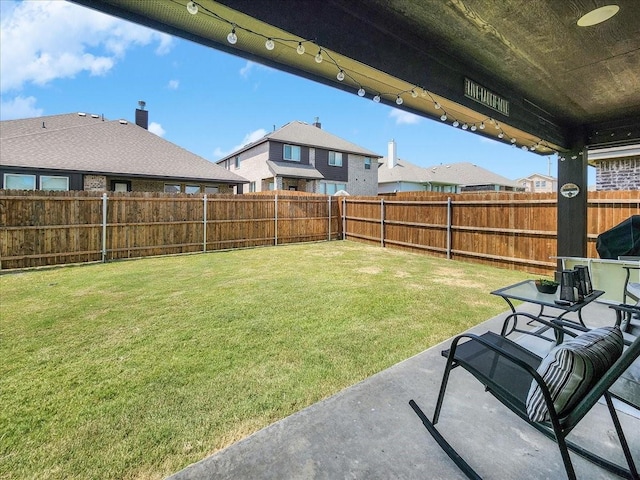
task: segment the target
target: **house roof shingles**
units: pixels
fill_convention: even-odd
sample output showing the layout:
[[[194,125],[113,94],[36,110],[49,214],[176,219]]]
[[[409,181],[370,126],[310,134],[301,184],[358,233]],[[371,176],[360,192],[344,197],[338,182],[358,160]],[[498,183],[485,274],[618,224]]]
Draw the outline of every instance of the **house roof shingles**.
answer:
[[[122,120],[108,121],[97,115],[64,114],[58,115],[0,122],[0,163],[5,166],[85,172],[89,173],[221,182],[236,184],[248,183],[246,179],[216,164],[194,154],[164,139],[133,123]]]
[[[246,145],[239,150],[217,161],[219,163],[255,146],[270,140],[281,142],[320,148],[356,154],[380,159],[380,155],[341,138],[326,131],[319,127],[299,121],[292,121],[279,129],[266,135],[260,139],[252,143]]]

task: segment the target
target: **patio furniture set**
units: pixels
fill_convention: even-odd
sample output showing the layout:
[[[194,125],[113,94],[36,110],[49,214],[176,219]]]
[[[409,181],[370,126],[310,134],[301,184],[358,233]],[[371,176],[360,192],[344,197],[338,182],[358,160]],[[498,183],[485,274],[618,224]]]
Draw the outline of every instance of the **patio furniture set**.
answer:
[[[506,300],[511,312],[505,319],[500,334],[489,331],[481,335],[466,333],[454,338],[450,347],[441,354],[447,358],[439,394],[432,418],[428,418],[413,399],[409,403],[436,442],[469,479],[481,478],[450,444],[435,426],[439,419],[451,370],[461,367],[472,375],[501,403],[527,423],[557,443],[568,479],[576,479],[576,474],[569,454],[569,450],[622,478],[640,479],[639,473],[614,405],[619,401],[640,413],[640,386],[635,363],[640,354],[640,297],[637,290],[639,286],[630,281],[631,273],[640,266],[624,266],[627,270],[623,299],[639,303],[612,304],[612,325],[591,329],[584,323],[581,311],[606,292],[592,289],[575,302],[562,301],[560,293],[540,293],[532,280],[523,282],[490,292]],[[605,402],[627,465],[621,466],[571,441],[567,437],[596,404]],[[516,342],[529,335],[548,342],[548,353],[541,355],[525,347],[526,342]],[[533,314],[517,309],[514,300],[539,306],[538,314]],[[519,317],[523,317],[530,329],[518,325]],[[514,340],[508,337],[516,333],[522,335]]]

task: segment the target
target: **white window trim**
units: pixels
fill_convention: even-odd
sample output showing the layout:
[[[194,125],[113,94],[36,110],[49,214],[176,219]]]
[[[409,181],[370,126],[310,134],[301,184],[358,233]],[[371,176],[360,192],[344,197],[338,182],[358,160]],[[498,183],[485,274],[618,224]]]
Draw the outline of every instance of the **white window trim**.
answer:
[[[23,174],[9,173],[5,173],[4,176],[4,188],[7,189],[7,178],[10,177],[16,177],[31,178],[33,181],[33,188],[25,190],[36,190],[36,177],[35,175]]]
[[[47,189],[47,191],[69,191],[69,177],[56,175],[41,175],[40,178],[40,190],[45,190],[43,187],[43,179],[64,179],[66,184],[66,189],[62,190]]]
[[[342,152],[329,151],[328,162],[329,166],[335,166],[342,167],[343,165],[342,156]],[[339,154],[339,163],[336,162],[336,158]],[[333,156],[333,161],[332,159]]]
[[[283,146],[283,159],[289,161],[293,161],[300,162],[301,160],[301,148],[299,145],[285,144]],[[298,157],[300,158],[287,158],[286,151],[287,151],[287,147],[290,147],[291,157],[294,157],[294,151],[298,151]]]

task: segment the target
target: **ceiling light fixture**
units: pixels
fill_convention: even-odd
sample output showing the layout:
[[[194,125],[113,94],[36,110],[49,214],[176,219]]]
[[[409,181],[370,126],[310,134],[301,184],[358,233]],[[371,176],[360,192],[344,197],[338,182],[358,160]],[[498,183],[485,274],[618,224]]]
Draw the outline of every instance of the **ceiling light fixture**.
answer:
[[[596,25],[605,21],[617,14],[620,8],[618,5],[612,4],[614,5],[608,5],[598,8],[587,13],[578,19],[577,25],[581,27],[586,27]]]
[[[186,6],[187,10],[190,14],[195,15],[198,13],[198,5],[192,1],[189,1]]]

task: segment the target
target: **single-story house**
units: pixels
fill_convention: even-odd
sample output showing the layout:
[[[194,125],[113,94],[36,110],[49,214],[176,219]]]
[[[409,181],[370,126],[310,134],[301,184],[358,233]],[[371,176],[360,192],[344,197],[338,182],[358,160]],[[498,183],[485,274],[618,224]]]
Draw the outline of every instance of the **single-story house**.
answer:
[[[206,193],[242,193],[242,186],[247,180],[148,131],[148,110],[136,109],[136,124],[125,120],[108,120],[97,114],[75,113],[4,121],[0,122],[0,189],[71,190]]]

